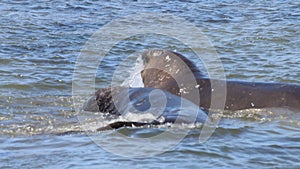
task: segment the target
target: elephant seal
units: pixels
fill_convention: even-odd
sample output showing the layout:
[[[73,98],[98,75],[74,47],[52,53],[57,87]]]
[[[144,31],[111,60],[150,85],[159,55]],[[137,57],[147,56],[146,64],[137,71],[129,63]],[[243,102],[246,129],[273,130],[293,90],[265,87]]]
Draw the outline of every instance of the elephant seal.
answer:
[[[157,49],[152,49],[142,53],[142,59],[144,64],[144,68],[141,72],[142,80],[143,78],[144,87],[159,88],[167,91],[173,94],[184,97],[205,109],[215,109],[238,110],[253,108],[263,108],[286,107],[293,109],[300,109],[300,86],[295,84],[269,83],[244,82],[236,81],[227,81],[215,79],[210,79],[204,76],[194,63],[182,55],[178,53],[167,50]],[[190,84],[190,80],[186,78],[187,71],[191,71],[194,77],[197,82],[196,86]],[[198,88],[200,101],[196,101],[190,97],[193,93],[191,90],[195,88]],[[225,105],[222,108],[221,97],[225,97]],[[225,88],[226,93],[217,94],[220,91],[224,91]],[[214,93],[216,95],[215,100],[211,99]],[[215,101],[216,104],[212,105],[212,101]],[[220,98],[220,104],[218,104],[218,98]],[[177,82],[179,78],[181,82]],[[183,93],[181,90],[185,89]]]
[[[117,128],[125,126],[140,126],[150,124],[179,123],[203,123],[207,120],[209,120],[205,112],[196,105],[188,100],[160,89],[150,88],[136,88],[114,87],[109,88],[101,89],[96,92],[95,95],[88,99],[88,101],[83,105],[83,110],[93,112],[97,111],[118,117],[122,117],[121,120],[109,125],[110,128]],[[103,128],[99,129],[103,131]]]

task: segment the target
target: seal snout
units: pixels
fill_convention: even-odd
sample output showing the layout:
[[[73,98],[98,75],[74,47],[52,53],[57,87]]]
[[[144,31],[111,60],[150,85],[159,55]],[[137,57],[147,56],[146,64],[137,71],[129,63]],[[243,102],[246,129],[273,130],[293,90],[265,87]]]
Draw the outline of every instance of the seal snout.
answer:
[[[99,110],[96,98],[95,96],[92,96],[84,103],[83,108],[84,111],[96,112],[100,111]]]

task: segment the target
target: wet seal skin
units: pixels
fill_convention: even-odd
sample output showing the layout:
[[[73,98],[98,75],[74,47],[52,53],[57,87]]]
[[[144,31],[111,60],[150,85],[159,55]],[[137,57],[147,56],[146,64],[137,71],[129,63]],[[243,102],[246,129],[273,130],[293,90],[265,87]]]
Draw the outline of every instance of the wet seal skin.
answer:
[[[192,61],[180,54],[172,51],[160,49],[151,49],[153,50],[148,50],[142,53],[142,57],[144,65],[144,68],[141,73],[143,81],[145,87],[162,89],[176,95],[181,96],[191,101],[205,109],[221,109],[217,106],[212,107],[211,102],[213,92],[217,97],[222,97],[222,95],[218,96],[218,92],[222,89],[226,88],[226,95],[225,110],[240,110],[252,108],[263,108],[286,107],[292,109],[300,109],[300,85],[293,84],[248,82],[234,81],[227,81],[215,79],[210,79],[202,75],[201,71],[196,66]],[[191,70],[197,82],[196,86],[191,86],[188,79],[186,79],[186,74],[187,70]],[[199,92],[200,101],[198,102],[191,98],[192,93],[189,91],[197,86]],[[213,83],[215,88],[211,87]],[[178,83],[178,78],[181,81]]]
[[[135,88],[115,87],[111,87],[98,90],[95,95],[88,99],[84,105],[83,110],[87,111],[100,112],[109,114],[118,117],[122,116],[123,121],[118,121],[113,123],[108,126],[100,128],[99,130],[105,130],[111,128],[118,128],[126,126],[132,126],[155,125],[167,123],[185,123],[189,124],[198,123],[203,123],[207,120],[209,121],[206,113],[196,105],[190,101],[186,99],[170,93],[166,91],[158,89],[152,88]]]

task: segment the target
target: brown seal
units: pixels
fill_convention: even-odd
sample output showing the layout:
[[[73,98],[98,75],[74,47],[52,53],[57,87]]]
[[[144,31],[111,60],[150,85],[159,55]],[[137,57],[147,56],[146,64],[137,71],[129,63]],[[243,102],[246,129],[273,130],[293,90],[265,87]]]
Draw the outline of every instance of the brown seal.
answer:
[[[142,53],[142,57],[144,64],[144,68],[141,74],[145,88],[146,87],[160,88],[169,92],[186,98],[205,109],[214,109],[239,110],[253,108],[262,108],[285,107],[300,109],[300,86],[293,84],[271,83],[242,82],[238,81],[226,81],[208,78],[203,76],[201,72],[194,63],[182,55],[178,53],[166,50],[158,49],[152,49],[154,50],[149,50]],[[187,71],[191,71],[197,82],[196,87],[192,82],[192,86],[187,75]],[[198,88],[200,101],[195,101],[192,95],[194,95],[192,91],[195,87]],[[225,97],[225,107],[222,103],[222,97]],[[224,91],[225,88],[226,93],[218,94],[218,91]],[[216,95],[215,100],[211,100],[214,93]],[[220,102],[218,105],[218,98],[220,98]],[[210,104],[214,101],[214,105]],[[211,87],[213,83],[214,88]]]

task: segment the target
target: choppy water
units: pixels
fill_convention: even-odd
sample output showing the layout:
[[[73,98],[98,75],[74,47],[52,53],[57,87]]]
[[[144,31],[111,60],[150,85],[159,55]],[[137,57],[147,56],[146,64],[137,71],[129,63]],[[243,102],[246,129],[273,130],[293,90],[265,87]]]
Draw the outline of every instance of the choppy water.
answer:
[[[300,112],[286,109],[264,110],[248,110],[237,112],[229,112],[224,115],[219,126],[207,142],[199,144],[200,127],[174,126],[170,128],[166,126],[150,128],[125,128],[114,131],[92,132],[88,137],[82,130],[82,126],[93,130],[100,122],[94,118],[95,114],[86,115],[86,120],[80,123],[73,104],[72,93],[72,80],[74,68],[81,49],[94,32],[106,24],[125,15],[144,12],[168,13],[185,19],[200,28],[215,47],[222,61],[227,79],[270,82],[283,82],[300,84],[300,3],[296,1],[208,1],[169,2],[161,1],[105,1],[99,2],[90,0],[82,1],[0,1],[0,38],[1,42],[0,51],[0,93],[0,168],[126,168],[167,168],[171,167],[186,168],[198,168],[202,167],[223,168],[300,168]],[[97,72],[96,87],[108,86],[116,67],[121,60],[134,52],[152,47],[168,48],[189,56],[201,66],[188,47],[171,38],[155,35],[143,35],[127,39],[119,43],[110,51]],[[125,158],[105,150],[90,139],[95,137],[116,148],[126,147],[126,140],[116,136],[119,132],[132,138],[141,138],[158,134],[168,129],[168,134],[181,135],[184,129],[191,130],[183,141],[161,154],[145,158]],[[171,137],[156,140],[156,146],[163,149],[165,144],[172,141]],[[131,62],[124,62],[126,67],[130,68],[135,59],[130,57]],[[120,80],[126,76],[117,75]],[[212,73],[219,74],[220,69]]]

